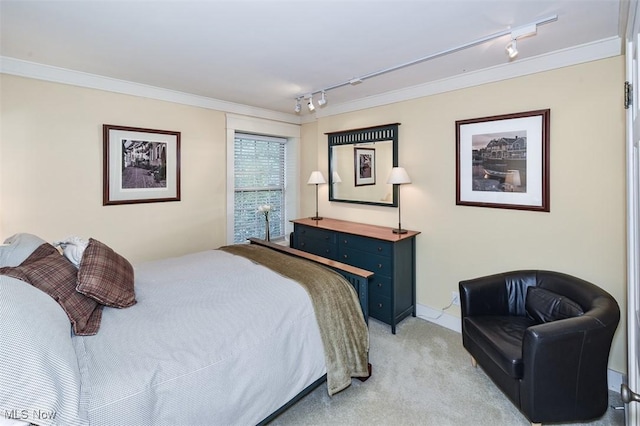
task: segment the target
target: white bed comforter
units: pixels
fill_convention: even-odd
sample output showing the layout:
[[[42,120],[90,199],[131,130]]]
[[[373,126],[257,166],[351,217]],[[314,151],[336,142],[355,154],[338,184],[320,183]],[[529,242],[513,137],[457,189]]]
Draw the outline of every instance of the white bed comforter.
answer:
[[[92,425],[250,425],[259,422],[326,372],[321,338],[311,302],[305,290],[296,283],[246,259],[217,250],[212,250],[171,259],[144,263],[135,267],[137,304],[127,309],[104,308],[101,327],[98,335],[74,337],[82,378],[81,410],[85,410]]]

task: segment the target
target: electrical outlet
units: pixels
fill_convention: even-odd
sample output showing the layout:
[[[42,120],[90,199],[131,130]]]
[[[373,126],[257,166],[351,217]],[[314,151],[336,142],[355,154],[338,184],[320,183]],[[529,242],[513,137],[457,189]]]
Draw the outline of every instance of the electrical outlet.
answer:
[[[452,291],[452,304],[458,306],[460,306],[460,300],[459,293],[454,291],[453,293]]]

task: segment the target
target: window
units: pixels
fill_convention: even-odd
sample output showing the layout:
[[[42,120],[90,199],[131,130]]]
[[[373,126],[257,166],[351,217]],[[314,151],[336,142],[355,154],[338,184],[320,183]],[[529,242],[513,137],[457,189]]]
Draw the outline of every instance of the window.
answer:
[[[258,211],[258,206],[268,205],[272,208],[269,214],[270,234],[272,238],[284,237],[285,233],[284,218],[285,204],[285,151],[286,139],[255,135],[236,133],[234,140],[234,243],[244,242],[251,237],[263,238],[265,233],[265,223],[263,214]]]
[[[284,122],[227,113],[226,117],[227,131],[226,139],[227,169],[226,238],[227,244],[244,243],[248,237],[264,238],[265,228],[264,217],[257,212],[259,206],[269,204],[275,212],[270,213],[270,232],[272,239],[282,236],[286,238],[293,229],[291,219],[298,218],[299,193],[299,161],[300,125]],[[270,155],[277,151],[282,169],[275,173],[280,176],[280,181],[276,184],[271,171],[260,173],[253,169],[258,164],[269,164],[266,156],[260,155],[260,148]],[[251,155],[249,151],[239,150],[236,158],[236,139],[242,140],[241,146],[255,144],[255,151]],[[265,149],[258,141],[277,142],[272,147],[274,151]],[[280,206],[276,207],[275,201],[280,201]],[[236,181],[241,185],[236,189]],[[239,203],[236,208],[236,197]],[[273,200],[277,196],[282,198]],[[239,164],[244,161],[245,165]]]

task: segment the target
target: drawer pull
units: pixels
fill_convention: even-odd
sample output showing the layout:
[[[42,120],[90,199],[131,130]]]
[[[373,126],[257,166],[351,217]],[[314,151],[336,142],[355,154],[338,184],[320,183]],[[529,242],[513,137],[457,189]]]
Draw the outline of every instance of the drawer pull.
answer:
[[[349,257],[347,256],[349,255],[345,254],[342,256],[346,259]]]
[[[348,240],[344,240],[344,244],[348,244]]]
[[[378,283],[377,285],[379,289],[380,288],[382,287],[382,283]]]
[[[306,244],[307,243],[303,242],[301,243],[301,247],[304,247]]]
[[[378,268],[381,269],[382,269],[383,265],[382,264],[378,264]]]
[[[382,303],[378,303],[378,308],[382,308],[383,306],[383,304]]]
[[[330,251],[331,250],[327,249],[326,248],[325,253],[329,253]]]
[[[379,252],[382,251],[382,247],[378,247],[377,249]]]

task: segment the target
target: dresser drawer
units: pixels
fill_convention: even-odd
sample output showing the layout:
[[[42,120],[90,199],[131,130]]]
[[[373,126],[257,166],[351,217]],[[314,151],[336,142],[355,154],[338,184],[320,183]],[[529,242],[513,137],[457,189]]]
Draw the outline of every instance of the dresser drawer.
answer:
[[[382,296],[369,294],[369,315],[373,317],[386,323],[391,323],[392,315],[392,308],[390,299]]]
[[[298,235],[300,241],[311,238],[328,242],[328,243],[335,244],[337,234],[329,230],[308,227],[306,226],[296,226],[295,231]]]
[[[340,247],[357,249],[366,252],[383,256],[391,256],[392,250],[392,244],[384,241],[361,237],[348,234],[340,234],[338,243]]]
[[[392,281],[390,277],[386,277],[375,275],[369,280],[369,293],[370,297],[375,296],[381,296],[386,298],[391,299],[392,293]]]
[[[310,253],[370,271],[374,274],[362,283],[358,282],[358,292],[364,313],[390,325],[392,333],[396,334],[396,325],[409,315],[415,315],[416,256],[415,251],[415,236],[420,232],[410,231],[402,236],[393,234],[393,229],[379,226],[338,220],[325,217],[323,220],[315,221],[310,218],[298,219],[294,220],[294,234],[292,240],[293,247]]]
[[[333,243],[323,240],[308,238],[304,237],[298,237],[298,249],[327,258],[335,260],[337,255],[336,251],[336,247]]]
[[[392,273],[392,262],[390,257],[385,257],[358,250],[343,247],[340,248],[339,261],[373,272],[376,276],[380,275],[390,277]]]

